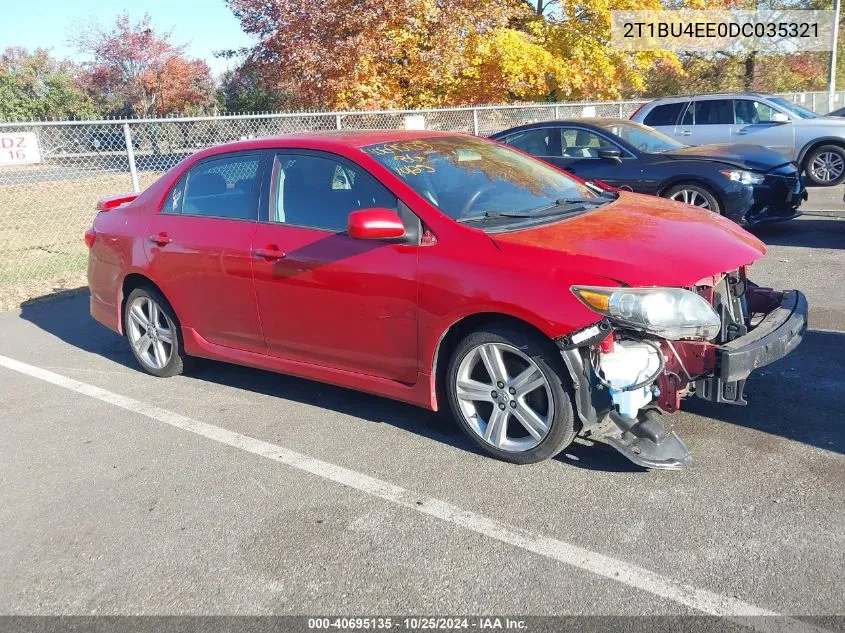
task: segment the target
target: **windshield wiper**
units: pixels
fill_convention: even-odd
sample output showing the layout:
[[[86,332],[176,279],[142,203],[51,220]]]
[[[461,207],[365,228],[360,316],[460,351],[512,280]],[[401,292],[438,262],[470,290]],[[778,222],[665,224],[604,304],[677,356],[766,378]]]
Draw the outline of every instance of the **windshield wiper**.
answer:
[[[557,200],[552,204],[524,212],[492,211],[486,212],[482,215],[472,216],[458,219],[457,222],[481,221],[502,218],[517,218],[526,219],[550,217],[560,215],[565,215],[580,207],[587,205],[601,205],[609,202],[605,199],[563,198]],[[567,207],[565,210],[559,207]]]
[[[556,200],[554,203],[533,209],[529,217],[544,217],[548,215],[556,215],[562,212],[558,211],[552,213],[544,214],[539,212],[555,209],[562,206],[585,205],[600,205],[604,204],[608,201],[604,199],[574,198],[562,198]]]

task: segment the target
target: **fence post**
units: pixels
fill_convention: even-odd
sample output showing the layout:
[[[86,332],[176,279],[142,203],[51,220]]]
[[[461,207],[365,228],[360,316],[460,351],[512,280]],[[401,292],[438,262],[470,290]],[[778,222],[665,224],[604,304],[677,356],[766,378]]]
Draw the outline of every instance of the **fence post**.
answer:
[[[472,111],[473,119],[473,134],[477,136],[479,135],[478,113],[477,109],[473,109]]]
[[[556,104],[554,107],[554,118],[556,119],[560,119],[560,109],[559,105]]]
[[[123,127],[124,136],[126,147],[130,172],[132,180],[133,190],[137,194],[140,190],[138,176],[135,160],[133,144],[129,124],[124,122]]]
[[[621,100],[618,105],[618,118],[622,119],[626,118],[623,114],[623,103]]]
[[[340,113],[335,115],[336,123],[336,129],[340,130],[341,128],[342,130],[342,122]]]

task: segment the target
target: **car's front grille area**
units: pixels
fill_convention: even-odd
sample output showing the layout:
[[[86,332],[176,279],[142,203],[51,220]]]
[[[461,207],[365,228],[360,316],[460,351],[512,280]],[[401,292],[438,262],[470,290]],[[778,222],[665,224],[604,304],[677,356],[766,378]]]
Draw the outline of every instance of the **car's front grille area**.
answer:
[[[794,193],[800,192],[801,186],[800,178],[796,172],[794,175],[785,176],[784,178],[790,190]]]
[[[788,164],[769,172],[768,176],[778,182],[784,184],[790,193],[800,193],[802,189],[802,184],[799,172],[794,165]]]

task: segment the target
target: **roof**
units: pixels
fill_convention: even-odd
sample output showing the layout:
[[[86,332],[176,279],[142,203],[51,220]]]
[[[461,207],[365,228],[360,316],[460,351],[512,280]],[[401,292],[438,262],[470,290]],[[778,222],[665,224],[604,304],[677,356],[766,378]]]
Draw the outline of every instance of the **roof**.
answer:
[[[508,135],[518,131],[528,130],[550,126],[571,125],[591,126],[601,128],[610,125],[626,124],[641,125],[638,123],[627,119],[611,117],[578,117],[576,118],[558,119],[534,122],[517,126],[491,134],[489,138],[498,139],[505,135]]]
[[[765,98],[773,96],[772,94],[768,93],[749,91],[738,91],[736,92],[725,92],[695,93],[675,95],[660,97],[654,99],[650,103],[665,101],[669,101],[677,99],[690,99],[698,97],[726,97],[749,96]]]
[[[290,134],[277,138],[314,139],[331,139],[358,147],[379,143],[437,137],[460,136],[460,133],[429,130],[383,129],[343,129],[341,130],[331,130]]]
[[[588,124],[600,127],[617,124],[629,124],[640,125],[635,122],[629,121],[631,120],[615,117],[577,117],[579,118],[562,119],[554,122],[559,124],[563,123],[570,124]]]
[[[377,129],[375,130],[329,130],[297,133],[240,140],[213,146],[199,151],[194,156],[199,159],[227,152],[289,148],[331,151],[343,154],[350,150],[374,144],[406,141],[437,137],[463,137],[471,135],[459,133],[428,130],[406,130],[402,129],[388,130]]]

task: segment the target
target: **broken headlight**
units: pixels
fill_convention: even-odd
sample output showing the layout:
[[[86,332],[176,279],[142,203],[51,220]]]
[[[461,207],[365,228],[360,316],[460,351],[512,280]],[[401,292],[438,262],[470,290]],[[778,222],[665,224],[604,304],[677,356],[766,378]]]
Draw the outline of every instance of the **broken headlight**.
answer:
[[[763,174],[745,170],[727,170],[719,172],[724,176],[730,180],[747,185],[753,185],[762,184],[765,180],[765,175]]]
[[[630,288],[587,286],[574,286],[570,289],[586,306],[598,313],[606,316],[614,323],[669,339],[697,338],[710,340],[717,336],[721,327],[720,317],[704,298],[688,290],[677,288]]]

